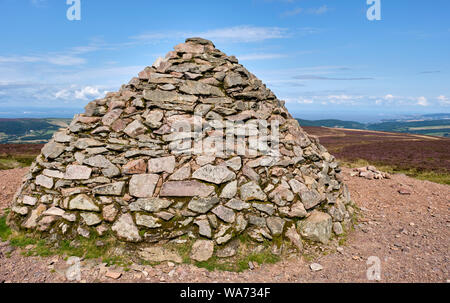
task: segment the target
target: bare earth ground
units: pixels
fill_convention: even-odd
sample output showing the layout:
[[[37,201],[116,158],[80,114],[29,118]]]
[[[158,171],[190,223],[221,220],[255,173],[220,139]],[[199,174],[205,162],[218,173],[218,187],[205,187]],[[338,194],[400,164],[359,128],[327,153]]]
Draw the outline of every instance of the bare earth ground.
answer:
[[[345,182],[349,185],[353,200],[361,209],[361,219],[355,230],[349,234],[348,239],[341,252],[335,251],[330,254],[317,256],[313,261],[298,258],[283,261],[276,264],[257,266],[254,270],[241,273],[221,272],[209,272],[191,265],[175,265],[166,263],[156,266],[134,266],[128,271],[118,268],[109,268],[95,260],[82,261],[82,282],[294,282],[367,282],[366,273],[369,266],[365,264],[370,256],[377,256],[381,261],[381,282],[449,282],[449,272],[450,264],[448,255],[450,238],[450,186],[412,179],[403,175],[394,175],[392,179],[380,180],[368,180],[356,177],[350,177],[350,169],[344,169]],[[66,282],[65,273],[68,266],[62,257],[24,257],[19,249],[13,249],[6,243],[0,243],[0,282]],[[26,168],[6,171],[0,171],[0,209],[7,206],[20,183],[22,175],[26,173]],[[309,266],[312,262],[320,263],[323,267],[323,271],[313,272]],[[398,190],[410,191],[411,195],[401,195]],[[118,273],[116,279],[107,277]]]

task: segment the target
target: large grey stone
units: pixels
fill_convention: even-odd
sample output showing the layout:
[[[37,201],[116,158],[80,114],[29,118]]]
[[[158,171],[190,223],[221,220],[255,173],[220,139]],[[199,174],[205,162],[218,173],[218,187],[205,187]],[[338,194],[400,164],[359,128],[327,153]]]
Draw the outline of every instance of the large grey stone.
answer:
[[[64,179],[69,180],[87,180],[91,177],[92,169],[86,166],[76,165],[68,165],[66,169],[66,172],[64,176]]]
[[[319,193],[315,190],[307,190],[309,191],[304,191],[299,194],[302,202],[306,210],[308,210],[315,207],[316,206],[320,203],[322,199]]]
[[[298,233],[295,227],[295,225],[293,225],[289,227],[286,232],[285,235],[296,248],[301,252],[303,251],[303,245],[301,237]]]
[[[224,80],[225,89],[226,88],[231,88],[237,86],[241,86],[245,83],[243,79],[239,74],[240,73],[233,73],[235,72],[227,74]]]
[[[236,199],[231,199],[224,205],[232,209],[240,211],[245,209],[249,209],[251,206],[251,204],[249,203],[243,202],[242,200]]]
[[[199,233],[200,235],[205,237],[210,238],[212,237],[212,233],[210,225],[207,219],[203,219],[205,220],[198,220],[194,222],[199,228]]]
[[[220,206],[215,207],[212,211],[217,217],[224,221],[228,223],[234,223],[236,217],[235,216],[235,212],[232,210],[228,208],[221,205],[218,205]]]
[[[96,147],[100,147],[105,145],[105,144],[99,141],[92,138],[81,138],[76,141],[74,146],[79,149],[82,150],[89,148]]]
[[[188,208],[192,211],[196,212],[197,213],[202,213],[202,214],[206,213],[210,210],[221,201],[216,197],[211,197],[209,198],[195,198],[190,201],[188,205]]]
[[[241,186],[240,191],[241,200],[246,201],[256,200],[265,201],[267,198],[266,194],[262,191],[259,185],[254,182],[250,182]]]
[[[146,133],[148,129],[140,122],[141,121],[136,120],[131,123],[124,129],[124,133],[133,138],[139,137],[138,136]]]
[[[164,172],[169,173],[173,173],[175,167],[176,161],[176,160],[174,156],[168,156],[170,157],[166,157],[150,159],[148,164],[149,172],[152,173],[159,173]]]
[[[81,213],[80,215],[83,219],[86,224],[86,225],[90,226],[94,226],[99,224],[102,222],[101,218],[97,215],[93,213]]]
[[[227,184],[223,189],[221,193],[220,198],[224,198],[229,199],[234,198],[237,193],[237,182],[236,180]]]
[[[103,116],[102,121],[103,124],[107,126],[111,126],[116,120],[118,120],[123,111],[122,109],[114,109]]]
[[[65,150],[65,146],[61,144],[51,141],[44,146],[41,151],[44,157],[48,159],[54,159],[60,156]]]
[[[116,234],[118,237],[131,242],[138,242],[142,239],[140,235],[139,236],[139,231],[135,224],[134,224],[132,216],[128,213],[125,214],[122,214],[116,222],[112,225],[112,230],[117,233]]]
[[[137,214],[136,215],[136,224],[142,226],[153,229],[154,228],[158,228],[162,226],[159,222],[158,224],[158,219],[152,216]]]
[[[193,178],[216,184],[221,184],[232,180],[236,178],[236,174],[223,166],[214,166],[209,164],[200,168],[194,172],[192,176]]]
[[[214,186],[209,186],[198,181],[168,181],[163,184],[160,194],[161,197],[196,197],[194,196],[203,197],[207,197],[212,194],[215,190]]]
[[[173,173],[169,178],[169,180],[176,181],[182,181],[187,179],[190,178],[191,174],[191,167],[189,163],[187,163]]]
[[[271,216],[272,215],[275,213],[275,208],[272,204],[264,203],[254,203],[252,204],[253,208],[254,208]]]
[[[331,236],[332,228],[332,220],[331,216],[325,213],[317,211],[313,211],[309,217],[304,220],[298,222],[298,227],[301,234],[303,238],[313,241],[320,242],[326,244],[329,240]]]
[[[38,185],[39,185],[48,189],[52,189],[54,184],[54,183],[53,179],[43,175],[40,175],[36,177],[35,184]]]
[[[117,196],[122,196],[124,191],[125,186],[125,182],[118,182],[114,183],[103,185],[98,186],[93,189],[92,192],[97,195]]]
[[[90,166],[100,168],[106,168],[112,165],[112,164],[106,157],[101,155],[98,155],[93,157],[85,159],[83,163]]]
[[[173,202],[173,201],[165,199],[155,198],[141,198],[134,202],[129,205],[130,210],[136,212],[142,211],[154,213],[155,212],[159,212],[160,210],[167,209]]]
[[[76,210],[93,211],[97,212],[100,211],[99,207],[93,202],[91,198],[84,194],[80,194],[70,201],[69,205],[69,209],[72,210]]]
[[[225,96],[225,94],[217,87],[213,86],[200,82],[195,81],[191,81],[187,80],[179,89],[180,91],[190,95],[211,95],[221,97]]]
[[[186,95],[178,94],[178,93],[174,91],[152,90],[144,90],[144,98],[153,102],[158,103],[168,102],[183,103],[183,102],[192,103],[198,100],[198,97],[190,95]]]
[[[182,257],[176,252],[167,248],[162,247],[158,246],[150,246],[152,247],[147,247],[142,249],[139,253],[140,257],[147,261],[154,262],[162,262],[171,261],[177,263],[182,263]]]
[[[129,192],[132,196],[140,198],[147,198],[152,197],[156,186],[159,180],[160,176],[156,174],[143,174],[139,175],[133,175],[129,183]]]
[[[267,226],[271,232],[273,236],[277,236],[282,234],[284,228],[285,222],[286,221],[281,218],[277,217],[268,217],[266,220]]]
[[[194,244],[192,248],[191,255],[190,255],[192,259],[196,261],[201,262],[209,260],[212,256],[214,251],[214,242],[209,240],[197,240]]]

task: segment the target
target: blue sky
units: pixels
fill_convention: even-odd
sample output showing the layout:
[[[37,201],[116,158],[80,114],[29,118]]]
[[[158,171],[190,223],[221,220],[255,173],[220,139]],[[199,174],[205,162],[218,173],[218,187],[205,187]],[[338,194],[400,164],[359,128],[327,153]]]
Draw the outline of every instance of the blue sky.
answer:
[[[210,1],[81,0],[81,21],[70,21],[65,17],[68,6],[65,0],[0,0],[0,117],[70,117],[79,112],[89,101],[102,96],[107,91],[115,91],[158,57],[163,56],[177,44],[190,36],[200,36],[213,40],[217,47],[229,55],[236,55],[242,64],[267,84],[279,98],[287,101],[287,107],[295,117],[310,119],[334,118],[370,121],[391,118],[406,114],[450,112],[450,2],[446,0],[381,0],[381,21],[370,21],[366,18],[367,0],[273,0]]]

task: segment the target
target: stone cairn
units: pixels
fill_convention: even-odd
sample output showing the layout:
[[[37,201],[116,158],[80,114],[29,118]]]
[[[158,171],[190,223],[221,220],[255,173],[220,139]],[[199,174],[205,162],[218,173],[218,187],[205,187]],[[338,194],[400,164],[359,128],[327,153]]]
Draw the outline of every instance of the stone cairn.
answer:
[[[348,189],[342,182],[338,163],[314,137],[307,135],[288,112],[284,104],[258,79],[243,67],[234,56],[228,56],[216,48],[212,42],[201,38],[190,38],[140,73],[117,92],[107,94],[105,98],[93,101],[86,106],[84,114],[76,115],[69,127],[56,133],[32,165],[13,201],[8,221],[12,227],[38,233],[44,237],[55,236],[70,239],[81,237],[112,235],[121,241],[140,243],[150,248],[188,236],[195,242],[192,248],[191,258],[198,261],[207,260],[215,253],[220,257],[230,257],[238,252],[228,249],[239,235],[245,235],[257,244],[262,242],[285,243],[301,251],[304,241],[327,243],[334,234],[341,235],[351,223],[352,210]],[[183,146],[187,139],[225,138],[230,136],[230,131],[216,130],[218,121],[231,122],[252,127],[262,120],[273,126],[274,121],[278,122],[277,141],[278,155],[251,148],[243,155],[232,151],[197,154],[192,153],[192,146]],[[200,117],[201,131],[176,131],[175,125],[183,120],[193,127],[194,116]],[[252,133],[246,132],[236,144],[251,145]],[[275,129],[270,129],[270,136],[274,135]]]

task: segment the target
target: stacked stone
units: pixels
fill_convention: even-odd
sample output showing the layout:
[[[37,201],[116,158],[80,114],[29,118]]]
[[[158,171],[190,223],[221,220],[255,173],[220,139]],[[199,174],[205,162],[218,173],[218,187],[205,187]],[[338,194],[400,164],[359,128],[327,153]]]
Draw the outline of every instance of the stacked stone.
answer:
[[[355,168],[351,174],[352,178],[354,176],[358,176],[365,179],[372,180],[376,179],[378,180],[387,179],[391,179],[391,177],[388,173],[377,170],[377,168],[373,166],[367,166],[365,167]]]
[[[176,239],[186,234],[199,240],[193,248],[207,247],[211,254],[214,247],[224,256],[231,256],[237,252],[222,253],[236,236],[245,233],[257,243],[282,238],[302,250],[302,239],[327,243],[333,234],[341,235],[350,222],[352,211],[348,189],[341,181],[339,165],[315,137],[307,135],[289,113],[282,102],[258,79],[243,67],[234,56],[227,56],[215,47],[211,41],[199,38],[190,38],[140,73],[119,91],[87,104],[85,113],[76,116],[68,128],[56,133],[33,164],[13,202],[8,222],[16,227],[69,238],[79,236],[88,237],[93,233],[101,236],[110,232],[122,241],[153,243]],[[207,127],[219,120],[251,124],[256,120],[279,121],[279,155],[264,154],[259,150],[244,156],[231,153],[193,154],[189,148],[180,148],[180,142],[189,137],[189,133],[174,132],[173,126],[180,121],[187,121],[192,124],[194,114],[200,115],[204,129],[200,137],[225,136],[223,132],[213,131]]]

